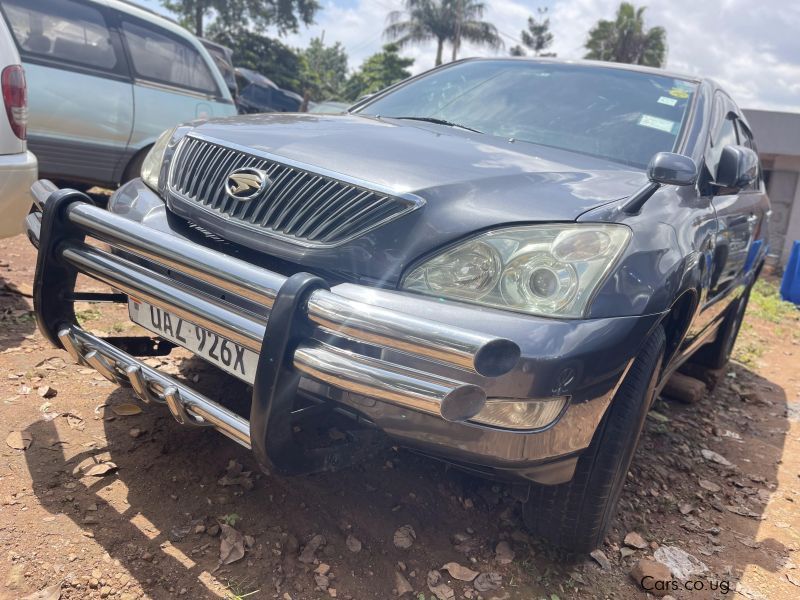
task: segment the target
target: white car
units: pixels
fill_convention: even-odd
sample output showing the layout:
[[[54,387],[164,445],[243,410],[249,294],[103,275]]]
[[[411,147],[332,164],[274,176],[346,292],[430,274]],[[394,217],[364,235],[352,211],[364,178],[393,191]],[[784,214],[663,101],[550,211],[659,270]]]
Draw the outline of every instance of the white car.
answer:
[[[0,82],[5,115],[0,114],[0,238],[13,236],[23,231],[23,223],[32,203],[31,186],[37,178],[37,161],[35,156],[27,150],[26,136],[27,116],[27,90],[25,76],[17,49],[4,20],[0,18]]]

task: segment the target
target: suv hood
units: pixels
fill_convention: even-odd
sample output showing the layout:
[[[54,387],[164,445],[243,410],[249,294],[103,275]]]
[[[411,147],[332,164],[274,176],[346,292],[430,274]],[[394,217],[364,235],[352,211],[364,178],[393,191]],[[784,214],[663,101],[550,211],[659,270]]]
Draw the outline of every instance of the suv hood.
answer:
[[[256,151],[263,151],[308,165],[364,181],[364,187],[377,186],[399,194],[412,193],[426,201],[423,207],[337,248],[301,248],[280,240],[260,241],[259,246],[269,253],[304,266],[341,273],[349,278],[377,280],[386,285],[393,285],[407,266],[417,258],[468,234],[503,224],[575,220],[579,215],[604,203],[627,197],[647,182],[642,170],[580,154],[471,132],[467,130],[409,120],[387,119],[356,115],[268,114],[235,117],[203,123],[192,131],[205,137]],[[200,223],[213,230],[213,223]]]

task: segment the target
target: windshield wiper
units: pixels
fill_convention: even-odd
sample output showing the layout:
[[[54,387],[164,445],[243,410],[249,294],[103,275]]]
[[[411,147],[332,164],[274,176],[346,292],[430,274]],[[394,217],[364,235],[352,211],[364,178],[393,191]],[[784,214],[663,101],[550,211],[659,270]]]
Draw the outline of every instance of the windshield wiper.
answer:
[[[427,122],[442,125],[459,128],[482,134],[483,132],[473,128],[446,120],[438,118],[432,117],[403,116],[402,116],[397,117],[389,117],[402,120],[413,120]]]

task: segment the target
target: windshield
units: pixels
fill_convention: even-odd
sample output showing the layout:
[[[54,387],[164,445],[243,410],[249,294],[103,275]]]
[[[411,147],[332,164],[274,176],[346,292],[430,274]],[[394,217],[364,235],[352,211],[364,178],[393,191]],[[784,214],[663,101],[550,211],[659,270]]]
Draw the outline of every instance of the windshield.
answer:
[[[679,79],[616,68],[515,60],[481,60],[464,62],[438,70],[406,84],[366,105],[356,112],[387,118],[423,118],[476,130],[483,133],[592,155],[644,169],[655,152],[674,150],[696,87],[694,83]]]

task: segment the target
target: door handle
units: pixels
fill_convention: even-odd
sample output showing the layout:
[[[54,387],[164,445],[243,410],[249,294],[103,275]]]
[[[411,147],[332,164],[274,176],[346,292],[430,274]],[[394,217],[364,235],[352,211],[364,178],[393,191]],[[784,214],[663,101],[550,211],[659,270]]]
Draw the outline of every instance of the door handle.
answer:
[[[747,219],[748,224],[751,224],[757,221],[759,216],[753,213],[749,215]]]

